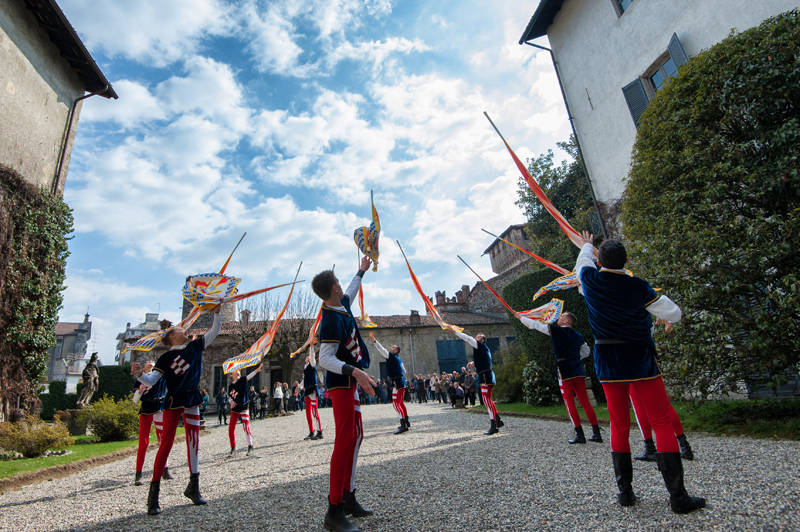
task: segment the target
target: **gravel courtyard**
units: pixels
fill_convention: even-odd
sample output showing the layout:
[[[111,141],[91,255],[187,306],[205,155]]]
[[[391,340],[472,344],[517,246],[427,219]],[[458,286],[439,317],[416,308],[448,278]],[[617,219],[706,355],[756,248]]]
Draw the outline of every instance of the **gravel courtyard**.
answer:
[[[359,500],[376,515],[354,521],[365,530],[457,530],[694,529],[699,530],[800,529],[800,442],[770,441],[690,435],[697,459],[684,463],[689,493],[708,497],[709,507],[685,517],[671,514],[664,485],[653,463],[634,463],[634,488],[641,502],[630,509],[616,506],[607,429],[603,430],[605,444],[566,445],[572,426],[563,422],[508,417],[500,435],[483,436],[488,424],[486,416],[451,410],[439,404],[408,404],[412,430],[399,436],[391,434],[398,422],[391,405],[372,405],[363,407],[365,436],[360,455],[357,483]],[[184,442],[177,443],[170,458],[176,479],[162,482],[160,516],[149,517],[144,510],[148,486],[133,486],[133,457],[0,496],[0,530],[320,530],[326,505],[328,466],[334,435],[332,410],[321,409],[325,440],[301,441],[307,432],[304,413],[253,422],[256,450],[249,457],[244,456],[242,429],[237,427],[238,454],[229,459],[226,427],[216,428],[216,419],[209,419],[210,432],[200,439],[201,490],[209,505],[195,508],[182,494],[188,478]],[[148,452],[144,476],[149,478],[155,451]],[[635,451],[641,448],[637,437],[631,437]]]

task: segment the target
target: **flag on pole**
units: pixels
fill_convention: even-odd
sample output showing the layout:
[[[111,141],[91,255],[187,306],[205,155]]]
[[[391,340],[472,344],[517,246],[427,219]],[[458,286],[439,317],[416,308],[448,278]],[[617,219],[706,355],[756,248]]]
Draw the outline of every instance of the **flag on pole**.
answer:
[[[295,278],[286,301],[281,310],[265,333],[243,353],[235,357],[233,357],[223,362],[223,373],[228,374],[234,371],[252,366],[258,364],[269,351],[273,343],[280,322],[291,300],[293,292],[302,262],[296,273]]]
[[[363,226],[354,231],[354,240],[359,250],[373,261],[373,271],[377,271],[379,255],[379,250],[378,246],[381,226],[377,211],[374,205],[374,200],[372,190],[371,193],[371,201],[372,221],[369,227]]]

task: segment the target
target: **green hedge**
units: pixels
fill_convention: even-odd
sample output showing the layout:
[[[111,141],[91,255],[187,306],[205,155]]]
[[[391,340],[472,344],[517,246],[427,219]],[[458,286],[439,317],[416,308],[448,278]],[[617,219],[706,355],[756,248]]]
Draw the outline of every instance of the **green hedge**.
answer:
[[[622,212],[623,225],[634,271],[663,289],[684,309],[684,320],[659,340],[662,368],[671,385],[701,395],[732,390],[752,376],[779,375],[800,368],[800,141],[800,12],[795,10],[765,21],[759,26],[727,38],[680,67],[678,76],[668,81],[641,117]]]
[[[93,397],[93,402],[106,395],[110,396],[116,400],[123,399],[132,393],[134,381],[130,373],[130,366],[126,364],[122,366],[102,366],[98,368],[99,378],[99,386]]]
[[[555,298],[564,300],[564,310],[572,312],[577,318],[576,330],[582,334],[590,348],[593,346],[593,337],[590,330],[584,301],[576,289],[554,292],[545,295],[533,302],[532,297],[537,290],[557,277],[557,273],[549,269],[541,269],[523,275],[503,288],[502,295],[513,309],[526,310],[540,306]],[[537,331],[528,329],[513,317],[511,321],[517,340],[530,360],[536,361],[539,368],[553,376],[551,391],[556,402],[560,397],[557,379],[557,370],[550,337]],[[599,402],[605,400],[602,388],[596,378],[591,357],[583,362],[587,373],[592,379],[592,389]]]
[[[41,402],[41,411],[40,415],[42,419],[49,421],[53,419],[54,413],[59,410],[67,410],[76,408],[77,398],[77,394],[65,394],[66,381],[54,381],[49,384],[49,393],[43,393],[38,396]]]

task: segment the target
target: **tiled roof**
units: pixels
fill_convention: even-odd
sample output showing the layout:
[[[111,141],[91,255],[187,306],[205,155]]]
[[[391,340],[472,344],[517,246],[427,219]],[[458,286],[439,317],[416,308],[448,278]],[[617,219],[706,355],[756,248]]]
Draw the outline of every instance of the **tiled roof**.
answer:
[[[55,333],[57,335],[68,335],[74,333],[75,331],[82,323],[78,322],[59,322],[56,324]]]

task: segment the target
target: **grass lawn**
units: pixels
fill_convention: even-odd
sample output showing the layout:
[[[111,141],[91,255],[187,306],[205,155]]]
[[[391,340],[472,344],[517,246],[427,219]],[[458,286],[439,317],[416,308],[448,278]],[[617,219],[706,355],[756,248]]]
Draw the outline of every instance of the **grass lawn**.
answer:
[[[94,441],[94,436],[76,436],[75,440],[76,444],[68,448],[73,453],[65,455],[35,458],[25,458],[17,460],[0,461],[0,479],[10,477],[18,473],[35,471],[49,467],[73,462],[106,454],[138,445],[138,439],[132,440],[100,443]],[[154,428],[151,432],[150,443],[157,441]],[[176,434],[184,434],[184,427],[178,427]]]
[[[674,401],[673,405],[678,413],[684,428],[687,432],[704,432],[723,435],[738,435],[759,438],[772,438],[800,440],[800,399],[762,399],[741,401]],[[564,403],[542,407],[533,406],[526,403],[496,403],[499,413],[515,413],[569,420]],[[609,422],[608,411],[603,403],[594,408],[597,416],[601,421]],[[582,409],[578,403],[579,414],[585,419]],[[631,409],[632,424],[635,424],[635,418]],[[473,407],[485,411],[485,407]]]

